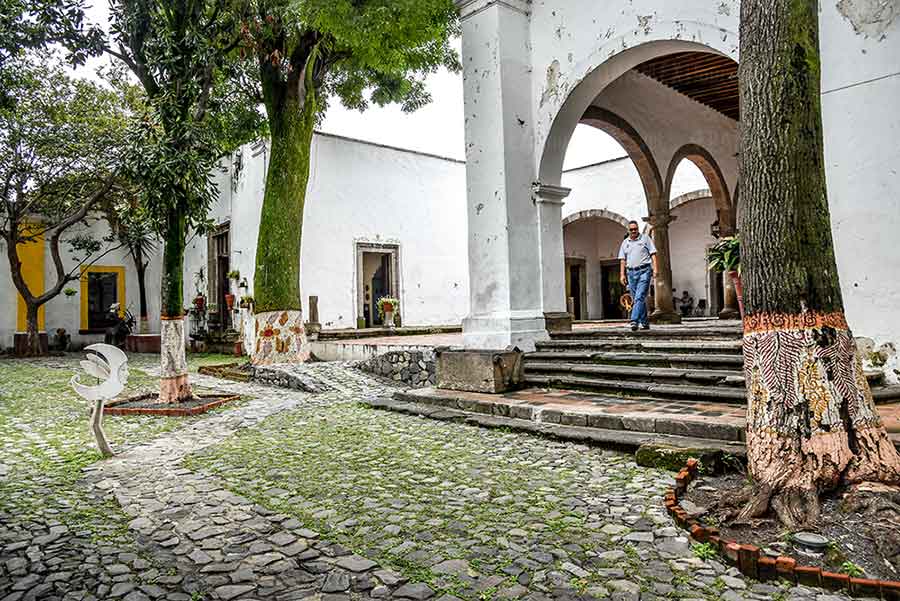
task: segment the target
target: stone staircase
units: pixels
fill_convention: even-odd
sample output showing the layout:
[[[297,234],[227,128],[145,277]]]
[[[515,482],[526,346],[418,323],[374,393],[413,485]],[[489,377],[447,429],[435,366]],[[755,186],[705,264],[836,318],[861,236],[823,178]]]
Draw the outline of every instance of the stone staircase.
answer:
[[[578,330],[556,335],[549,341],[538,343],[536,351],[525,355],[525,383],[532,387],[580,390],[626,397],[659,400],[744,404],[746,399],[740,324],[711,325],[707,322],[677,326],[658,326],[648,331],[631,332],[628,328],[605,328]],[[883,372],[873,371],[866,374],[877,403],[900,402],[900,386],[885,386]]]

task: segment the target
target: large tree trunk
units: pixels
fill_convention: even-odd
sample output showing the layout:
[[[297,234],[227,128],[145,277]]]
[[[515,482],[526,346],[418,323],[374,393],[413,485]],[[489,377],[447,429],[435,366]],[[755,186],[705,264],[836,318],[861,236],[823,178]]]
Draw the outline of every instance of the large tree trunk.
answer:
[[[748,461],[756,489],[742,517],[761,515],[771,506],[786,525],[792,527],[818,520],[820,492],[843,485],[865,481],[900,483],[900,459],[878,416],[854,340],[845,319],[834,253],[826,192],[820,98],[820,71],[817,0],[743,0],[741,7],[741,192],[743,199],[741,215],[742,255],[745,309],[744,332],[745,375],[748,388]]]
[[[139,334],[149,334],[149,319],[146,288],[146,272],[147,264],[145,263],[142,250],[138,248],[134,256],[137,277],[139,290]]]
[[[183,265],[186,230],[186,218],[184,212],[175,207],[167,214],[161,293],[161,364],[160,403],[177,403],[193,397],[189,381],[186,357],[183,303]]]
[[[252,362],[257,365],[306,361],[309,357],[309,349],[303,322],[299,282],[302,224],[309,169],[310,150],[317,111],[313,87],[287,85],[265,64],[262,68],[262,79],[271,136],[271,152],[259,230],[254,285],[255,311],[255,343],[251,351]]]

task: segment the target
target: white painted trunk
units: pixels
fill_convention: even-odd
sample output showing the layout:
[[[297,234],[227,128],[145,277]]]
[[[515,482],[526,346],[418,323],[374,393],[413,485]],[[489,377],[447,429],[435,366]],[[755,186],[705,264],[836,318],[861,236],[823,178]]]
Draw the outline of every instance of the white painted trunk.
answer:
[[[181,401],[192,396],[188,375],[184,333],[185,321],[183,317],[178,319],[169,319],[163,318],[161,322],[161,367],[160,402],[167,403],[173,403]]]

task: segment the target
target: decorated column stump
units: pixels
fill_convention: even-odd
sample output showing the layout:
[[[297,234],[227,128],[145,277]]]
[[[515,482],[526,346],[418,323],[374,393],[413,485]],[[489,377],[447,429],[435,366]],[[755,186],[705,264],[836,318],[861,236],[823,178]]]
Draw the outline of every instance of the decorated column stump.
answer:
[[[254,344],[251,353],[253,365],[269,365],[283,363],[295,363],[307,361],[311,355],[303,319],[302,312],[298,310],[285,310],[259,313],[254,316]]]

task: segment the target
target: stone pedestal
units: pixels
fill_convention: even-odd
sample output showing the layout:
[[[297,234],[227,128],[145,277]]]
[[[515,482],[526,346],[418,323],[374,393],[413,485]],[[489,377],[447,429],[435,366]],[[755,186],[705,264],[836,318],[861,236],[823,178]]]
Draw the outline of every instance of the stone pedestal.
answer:
[[[724,302],[724,306],[718,315],[718,319],[729,320],[733,320],[740,319],[740,314],[736,290],[734,282],[729,273],[725,272],[721,274],[723,278]]]
[[[317,340],[319,334],[321,330],[321,325],[319,321],[318,302],[318,296],[309,296],[309,320],[305,325],[308,339],[312,341]]]
[[[436,365],[437,387],[442,389],[495,394],[501,393],[521,387],[523,382],[523,362],[524,354],[518,349],[500,351],[484,350],[470,350],[438,348],[434,350],[436,355]]]
[[[668,225],[677,218],[666,213],[654,215],[644,219],[653,227],[653,238],[657,251],[658,275],[654,280],[655,298],[655,308],[650,317],[651,322],[665,324],[676,324],[681,323],[682,317],[679,312],[675,311],[672,293],[672,275],[669,242]]]
[[[161,351],[161,334],[133,334],[126,337],[125,350],[129,352],[140,353],[150,353],[159,354]]]

